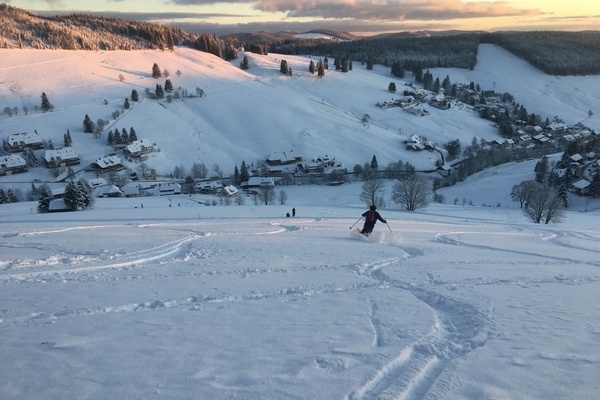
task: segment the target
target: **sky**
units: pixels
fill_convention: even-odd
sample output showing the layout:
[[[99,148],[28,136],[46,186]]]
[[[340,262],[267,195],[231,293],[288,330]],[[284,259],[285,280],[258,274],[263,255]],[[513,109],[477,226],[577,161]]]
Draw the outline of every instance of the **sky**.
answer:
[[[89,1],[75,0],[8,0],[8,4],[31,11],[53,14],[78,11],[118,17],[145,20],[168,24],[193,32],[213,31],[221,35],[240,32],[293,30],[303,32],[315,29],[332,29],[363,35],[370,35],[386,32],[429,30],[484,30],[489,31],[512,30],[596,30],[600,25],[600,3],[595,0],[576,0],[567,2],[559,0],[494,1],[458,0],[345,0],[323,1],[281,0],[233,0],[226,2],[215,0],[114,0]]]

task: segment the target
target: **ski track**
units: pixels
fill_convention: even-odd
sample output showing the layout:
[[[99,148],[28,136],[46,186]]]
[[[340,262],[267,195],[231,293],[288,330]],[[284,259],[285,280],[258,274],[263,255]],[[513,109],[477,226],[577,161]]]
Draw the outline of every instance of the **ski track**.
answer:
[[[386,269],[402,268],[402,260],[424,254],[415,250],[412,255],[405,251],[403,256],[378,260],[372,263],[361,263],[345,265],[323,265],[310,267],[256,268],[193,271],[187,270],[143,275],[126,273],[131,269],[160,264],[165,261],[199,259],[220,255],[218,247],[202,246],[203,240],[214,235],[267,235],[298,231],[305,226],[271,223],[266,229],[251,232],[205,233],[187,229],[180,239],[136,251],[111,255],[100,252],[78,252],[57,246],[40,243],[14,244],[0,243],[5,248],[31,248],[60,254],[57,263],[76,267],[11,273],[14,268],[40,267],[30,260],[14,260],[3,268],[6,274],[0,276],[0,284],[71,282],[130,279],[161,279],[165,277],[232,275],[247,277],[252,275],[327,270],[346,271],[367,278],[371,283],[363,281],[345,287],[329,284],[313,284],[309,286],[283,287],[277,290],[211,294],[194,293],[175,298],[151,298],[124,304],[42,311],[21,315],[11,314],[9,310],[0,310],[0,328],[6,329],[16,325],[24,326],[54,324],[66,320],[116,313],[147,312],[157,310],[182,307],[195,311],[216,307],[225,302],[243,302],[273,300],[295,300],[316,295],[358,291],[368,288],[374,290],[401,290],[409,293],[433,311],[434,321],[431,330],[405,348],[392,349],[393,343],[386,343],[376,301],[372,296],[367,297],[368,316],[373,333],[372,347],[386,351],[389,355],[364,382],[353,389],[345,396],[346,400],[372,400],[376,399],[417,400],[440,397],[452,383],[450,376],[453,361],[486,344],[494,325],[489,306],[472,304],[447,294],[450,288],[484,285],[526,285],[550,283],[579,284],[587,283],[576,276],[559,276],[543,279],[527,278],[507,280],[493,279],[473,279],[456,282],[444,282],[427,273],[428,279],[417,284],[394,279],[385,273]],[[435,234],[434,240],[442,244],[528,255],[563,263],[585,263],[584,261],[529,252],[468,243],[460,239],[460,234],[478,232],[448,232]],[[588,251],[600,242],[599,238],[579,233],[560,235],[546,231],[542,240],[552,240],[565,247]],[[6,233],[1,238],[28,237],[59,233],[69,230],[90,229],[95,227],[74,227],[62,229],[37,231],[21,234]],[[568,242],[574,238],[589,244],[589,248],[581,245],[576,247]],[[126,272],[108,276],[98,271],[110,269]],[[42,264],[46,269],[51,262],[47,258]],[[586,262],[594,267],[600,263]],[[153,226],[149,224],[138,227],[147,228]]]

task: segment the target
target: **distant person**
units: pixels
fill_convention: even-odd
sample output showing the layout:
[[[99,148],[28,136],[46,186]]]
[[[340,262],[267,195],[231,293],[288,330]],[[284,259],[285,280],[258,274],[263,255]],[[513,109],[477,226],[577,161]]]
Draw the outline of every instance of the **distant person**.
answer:
[[[296,209],[294,207],[292,210],[292,217],[295,217],[296,213]]]
[[[371,234],[377,221],[378,220],[382,222],[387,224],[387,221],[381,217],[381,216],[376,210],[376,205],[371,205],[369,210],[361,215],[365,218],[365,222],[362,231],[361,229],[361,234],[368,236]]]
[[[286,217],[290,217],[290,213],[288,213],[290,212],[286,213]]]

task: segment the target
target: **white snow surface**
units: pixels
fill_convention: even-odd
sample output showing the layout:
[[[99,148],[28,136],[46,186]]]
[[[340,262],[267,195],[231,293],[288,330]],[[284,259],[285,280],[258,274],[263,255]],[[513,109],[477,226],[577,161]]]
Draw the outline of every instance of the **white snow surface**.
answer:
[[[247,198],[244,205],[202,205],[210,196],[149,197],[128,199],[97,199],[93,209],[71,213],[37,214],[35,201],[0,205],[0,400],[106,399],[323,399],[327,400],[416,399],[597,399],[597,378],[600,374],[600,216],[598,200],[574,199],[560,224],[540,225],[529,223],[509,196],[512,185],[533,177],[534,160],[491,168],[443,191],[447,204],[432,204],[425,210],[409,214],[392,207],[379,210],[389,225],[379,223],[368,240],[353,231],[361,225],[360,182],[338,186],[285,186],[288,204],[263,206]],[[293,80],[278,76],[279,55],[252,56],[252,68],[246,72],[205,54],[178,48],[175,52],[84,52],[0,50],[1,94],[4,105],[30,104],[30,114],[0,118],[1,135],[34,130],[58,143],[69,128],[77,151],[91,162],[105,148],[80,132],[84,114],[105,119],[135,86],[140,93],[157,82],[148,77],[152,61],[171,71],[174,86],[202,87],[208,97],[162,107],[145,99],[112,123],[110,129],[135,127],[139,137],[157,142],[161,149],[147,162],[164,174],[180,163],[188,167],[195,161],[218,162],[225,171],[240,163],[291,149],[306,156],[330,154],[350,165],[367,162],[375,152],[381,165],[398,159],[429,166],[429,155],[402,152],[397,129],[403,126],[403,135],[423,134],[442,143],[459,135],[466,145],[472,137],[494,138],[495,130],[467,110],[435,111],[428,117],[414,117],[397,110],[379,110],[372,105],[388,97],[389,69],[366,71],[356,63],[350,75],[331,72],[322,81],[307,75],[308,58],[285,56],[294,70]],[[531,112],[542,112],[598,129],[598,96],[598,77],[549,78],[492,46],[482,46],[475,71],[434,70],[440,76],[461,74],[478,83],[496,66],[496,84],[505,86]],[[49,179],[42,168],[0,180],[10,187],[24,180]],[[32,112],[43,90],[57,108],[51,113]],[[368,128],[358,122],[367,111],[371,117]],[[185,142],[165,140],[178,135],[190,136]],[[392,181],[387,184],[385,197],[390,198]],[[295,218],[284,217],[295,206]],[[293,133],[281,135],[282,126]]]
[[[361,185],[347,184],[328,197],[326,187],[289,187],[293,205],[201,206],[188,197],[128,199],[98,199],[94,210],[56,214],[32,214],[35,203],[17,203],[0,207],[0,398],[5,399],[232,399],[597,399],[597,377],[600,371],[600,276],[598,214],[570,212],[559,226],[528,223],[517,209],[435,205],[420,213],[380,210],[389,225],[379,223],[368,240],[350,230],[364,210],[355,201]],[[282,217],[296,206],[296,218]],[[311,191],[322,203],[314,203],[306,194]]]

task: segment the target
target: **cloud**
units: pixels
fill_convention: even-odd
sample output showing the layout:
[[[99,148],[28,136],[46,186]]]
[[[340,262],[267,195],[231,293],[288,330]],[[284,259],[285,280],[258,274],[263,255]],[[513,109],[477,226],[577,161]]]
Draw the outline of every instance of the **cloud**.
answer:
[[[255,9],[269,13],[281,12],[292,18],[306,17],[328,19],[348,19],[379,21],[426,20],[434,19],[439,20],[507,16],[540,15],[542,10],[537,9],[517,8],[505,1],[490,1],[468,2],[461,0],[333,0],[327,1],[301,0],[232,0],[233,3],[241,3],[252,4]],[[184,5],[215,4],[224,2],[220,0],[173,0],[173,4]]]

